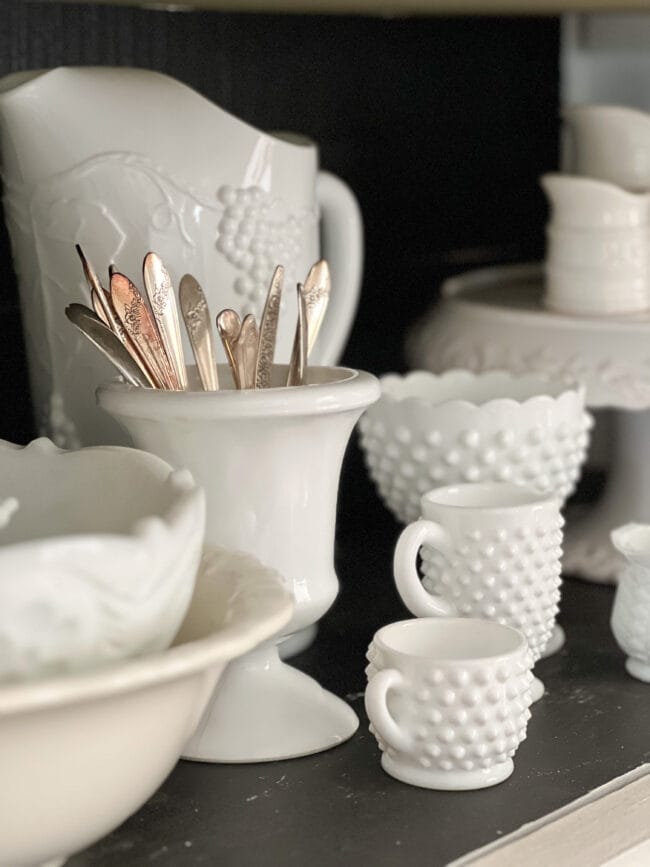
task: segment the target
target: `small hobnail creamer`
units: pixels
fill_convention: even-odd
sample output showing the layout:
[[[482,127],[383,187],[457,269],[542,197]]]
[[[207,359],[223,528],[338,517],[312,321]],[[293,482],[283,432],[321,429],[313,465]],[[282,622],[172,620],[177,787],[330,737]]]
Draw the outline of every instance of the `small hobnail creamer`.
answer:
[[[368,651],[366,707],[373,732],[382,751],[382,768],[392,776],[411,785],[444,790],[464,790],[488,787],[506,780],[513,771],[513,756],[520,743],[525,739],[530,710],[533,659],[524,636],[510,627],[483,620],[426,618],[399,622],[385,626],[376,633]]]
[[[612,631],[621,649],[627,654],[626,669],[633,677],[650,684],[650,525],[630,523],[613,531],[611,536],[613,544],[627,559],[627,565],[620,575],[611,618]]]

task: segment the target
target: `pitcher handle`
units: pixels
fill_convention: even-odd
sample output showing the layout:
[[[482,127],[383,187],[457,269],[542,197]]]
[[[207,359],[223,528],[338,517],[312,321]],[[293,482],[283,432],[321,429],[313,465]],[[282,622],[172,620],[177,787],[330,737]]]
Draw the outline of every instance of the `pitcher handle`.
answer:
[[[348,185],[330,172],[319,171],[316,184],[316,196],[321,212],[321,244],[322,256],[327,259],[330,266],[332,281],[332,292],[327,313],[312,356],[313,362],[317,364],[334,364],[338,362],[345,346],[353,321],[358,303],[363,267],[363,224],[360,209],[356,198]]]
[[[406,607],[415,615],[421,617],[444,616],[452,616],[457,613],[454,606],[442,597],[428,593],[422,584],[417,568],[417,556],[420,548],[426,544],[432,547],[450,561],[453,556],[453,544],[450,536],[446,529],[436,522],[421,519],[407,526],[400,535],[394,552],[394,576],[397,589]]]

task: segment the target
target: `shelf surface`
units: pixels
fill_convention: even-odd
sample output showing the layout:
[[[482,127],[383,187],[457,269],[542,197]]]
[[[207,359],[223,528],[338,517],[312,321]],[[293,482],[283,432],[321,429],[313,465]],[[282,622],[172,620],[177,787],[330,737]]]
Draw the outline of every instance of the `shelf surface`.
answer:
[[[347,700],[361,717],[361,727],[351,741],[328,752],[298,760],[256,765],[212,765],[181,761],[163,786],[141,810],[113,834],[68,862],[69,867],[138,867],[144,864],[171,867],[218,864],[222,867],[305,867],[357,867],[360,863],[378,867],[442,865],[564,805],[649,760],[650,688],[628,676],[608,626],[614,589],[570,580],[565,583],[560,619],[568,638],[561,652],[539,664],[537,671],[547,686],[547,695],[534,706],[527,737],[515,757],[515,772],[509,780],[493,789],[459,794],[429,791],[410,787],[388,777],[379,766],[379,752],[363,712],[365,650],[374,631],[384,623],[406,617],[391,580],[392,549],[399,529],[375,496],[355,446],[348,455],[342,484],[336,562],[343,589],[334,608],[323,620],[316,644],[294,662]]]
[[[561,14],[567,12],[620,12],[648,9],[647,0],[171,0],[167,2],[135,2],[131,0],[68,0],[68,2],[78,2],[147,7],[175,11],[194,9],[267,13],[293,13],[354,15],[388,15],[392,16],[469,14],[484,15],[513,14],[518,15]]]

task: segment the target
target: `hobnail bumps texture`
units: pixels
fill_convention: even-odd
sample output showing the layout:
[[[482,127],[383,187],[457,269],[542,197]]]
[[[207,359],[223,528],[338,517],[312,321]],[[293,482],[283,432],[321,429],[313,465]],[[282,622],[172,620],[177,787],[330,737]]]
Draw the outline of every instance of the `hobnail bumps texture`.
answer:
[[[620,647],[629,656],[650,665],[650,572],[647,568],[630,564],[623,571],[619,578],[611,619],[612,631]]]
[[[423,584],[429,593],[443,597],[454,604],[459,616],[487,619],[519,629],[527,639],[535,661],[539,659],[551,636],[560,600],[562,536],[563,518],[557,513],[533,526],[521,526],[514,530],[468,530],[462,544],[456,547],[454,558],[450,563],[438,552],[428,546],[422,547]]]
[[[519,654],[497,663],[470,662],[461,667],[432,662],[427,672],[405,675],[404,685],[391,690],[388,696],[388,708],[398,726],[412,738],[413,745],[407,756],[384,742],[371,722],[370,730],[376,739],[380,749],[390,757],[426,769],[432,768],[442,771],[470,771],[488,769],[513,757],[519,745],[525,738],[531,703],[532,657],[528,649],[524,647]],[[384,658],[380,648],[371,643],[367,653],[368,664],[365,671],[369,682],[379,670],[390,667],[390,661]]]
[[[314,220],[312,212],[285,215],[286,205],[259,187],[234,188],[230,186],[222,186],[218,192],[218,197],[224,207],[224,213],[218,227],[217,248],[232,265],[244,273],[235,279],[234,290],[245,299],[242,314],[253,313],[259,317],[268,289],[268,283],[274,268],[278,263],[283,263],[288,274],[293,276],[295,264],[300,255],[305,222]]]
[[[562,502],[573,492],[586,456],[593,419],[584,409],[583,393],[569,388],[557,398],[541,394],[523,401],[498,398],[478,405],[464,400],[436,400],[436,385],[452,375],[459,379],[459,394],[471,374],[461,377],[456,370],[440,377],[419,372],[403,378],[393,376],[381,378],[382,398],[368,410],[359,423],[360,439],[369,473],[383,501],[399,522],[408,523],[419,517],[421,495],[436,487],[457,483],[497,481],[525,485],[540,493],[553,493]],[[400,383],[408,394],[410,377],[422,383],[422,397],[407,396],[400,398]]]

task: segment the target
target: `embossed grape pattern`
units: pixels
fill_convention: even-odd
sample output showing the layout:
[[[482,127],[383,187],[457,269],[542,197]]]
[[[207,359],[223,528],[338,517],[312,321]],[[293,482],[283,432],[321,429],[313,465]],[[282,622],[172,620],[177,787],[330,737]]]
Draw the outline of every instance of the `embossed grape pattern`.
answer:
[[[242,314],[253,313],[259,317],[274,267],[279,264],[285,265],[288,286],[304,275],[295,275],[295,264],[300,255],[305,223],[311,224],[317,217],[310,211],[278,218],[277,214],[286,210],[286,206],[259,187],[236,188],[222,185],[217,195],[225,210],[218,226],[217,248],[231,264],[245,273],[235,280],[234,290],[246,300]]]

